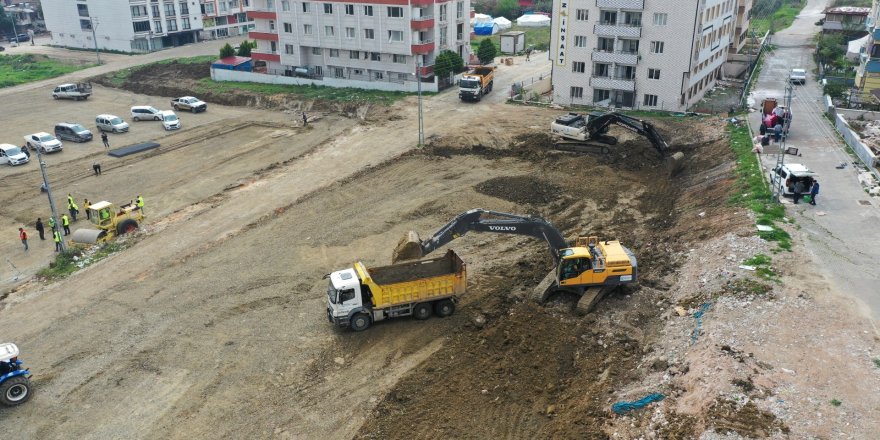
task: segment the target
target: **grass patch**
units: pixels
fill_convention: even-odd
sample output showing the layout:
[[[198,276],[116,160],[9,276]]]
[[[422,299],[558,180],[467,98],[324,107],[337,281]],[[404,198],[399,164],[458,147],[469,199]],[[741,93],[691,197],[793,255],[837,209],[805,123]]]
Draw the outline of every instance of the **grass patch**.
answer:
[[[204,56],[199,56],[183,58],[177,58],[162,60],[150,64],[158,64],[162,65],[173,64],[199,64],[212,63],[219,59],[219,55],[202,55]]]
[[[832,399],[830,402],[832,406],[838,407],[841,406],[842,402],[840,400],[836,399]]]
[[[525,27],[514,25],[510,28],[501,32],[516,31],[520,31],[525,32],[525,47],[533,46],[536,50],[543,51],[547,51],[549,46],[551,27]],[[472,53],[477,53],[479,45],[484,39],[491,39],[497,50],[500,56],[500,33],[489,36],[475,36],[471,38],[470,42],[472,49]]]
[[[880,358],[875,358],[874,357],[873,362],[875,366],[875,367],[880,368]]]
[[[17,85],[56,77],[92,66],[90,65],[79,66],[63,63],[43,56],[27,54],[25,55],[0,55],[0,88],[13,86]]]
[[[149,52],[142,52],[144,53],[136,52],[129,52],[117,50],[109,49],[99,49],[100,54],[101,53],[115,54],[132,56],[137,55],[143,55]],[[49,45],[47,46],[68,50],[75,51],[90,52],[94,53],[95,52],[94,48],[81,48],[64,46],[56,45]]]
[[[50,281],[61,279],[79,270],[105,258],[114,253],[125,249],[125,246],[117,242],[110,242],[88,248],[74,248],[68,247],[68,250],[55,256],[55,260],[51,262],[49,266],[38,271],[37,276]]]
[[[744,261],[743,264],[756,267],[756,273],[759,277],[769,281],[780,282],[778,275],[772,267],[771,265],[772,261],[772,257],[762,254],[758,254]]]
[[[768,265],[772,262],[772,258],[766,255],[762,254],[758,254],[744,261],[743,264],[753,266],[757,266]]]
[[[241,90],[262,94],[293,94],[308,99],[344,102],[370,102],[384,104],[389,104],[414,94],[403,92],[395,92],[350,88],[340,88],[311,85],[287,85],[223,81],[214,81],[209,78],[199,80],[195,92],[200,93],[226,93]],[[423,92],[426,96],[431,94]]]
[[[762,35],[769,30],[772,33],[789,27],[806,4],[806,2],[801,0],[757,0],[752,10],[753,12],[749,28],[757,34]]]

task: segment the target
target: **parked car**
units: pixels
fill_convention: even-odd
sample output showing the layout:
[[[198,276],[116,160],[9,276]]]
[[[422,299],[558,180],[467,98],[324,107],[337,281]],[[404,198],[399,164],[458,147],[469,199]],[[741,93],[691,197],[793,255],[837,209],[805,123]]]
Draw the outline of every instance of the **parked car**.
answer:
[[[60,139],[69,140],[76,142],[86,142],[93,139],[93,133],[80,124],[76,123],[59,123],[55,125],[54,133],[56,137]]]
[[[5,163],[11,166],[21,165],[26,163],[29,161],[29,157],[20,147],[9,144],[0,144],[0,163]]]
[[[19,43],[23,42],[30,41],[28,34],[24,33],[22,33],[17,35],[7,35],[7,37],[8,41],[12,42],[14,41]]]
[[[149,106],[134,106],[130,109],[132,118],[135,122],[143,120],[151,120],[158,121],[162,119],[161,111],[153,107]]]
[[[129,129],[129,125],[121,118],[117,116],[109,114],[102,114],[97,116],[95,122],[98,130],[103,132],[108,131],[115,133],[127,132]]]
[[[181,124],[179,119],[176,114],[172,111],[167,110],[161,112],[162,119],[163,125],[166,131],[175,130],[181,128]]]
[[[83,100],[87,99],[92,93],[92,88],[90,83],[83,83],[75,84],[69,83],[71,84],[63,84],[55,87],[52,93],[52,97],[55,99],[64,99]]]
[[[806,81],[806,69],[796,68],[791,70],[789,78],[789,81],[794,84],[799,84],[803,85]]]
[[[775,167],[769,171],[769,179],[772,186],[778,188],[781,195],[792,195],[794,186],[800,180],[804,186],[804,194],[809,194],[809,191],[816,179],[817,174],[802,164],[794,163],[786,163],[779,167]]]
[[[185,110],[190,110],[194,113],[202,112],[207,110],[207,104],[197,98],[190,96],[185,96],[172,100],[171,103],[173,109],[178,111],[182,109]]]
[[[63,143],[54,136],[45,132],[41,132],[25,136],[24,137],[27,147],[35,151],[38,150],[43,153],[56,152],[56,151],[60,152],[63,148]]]

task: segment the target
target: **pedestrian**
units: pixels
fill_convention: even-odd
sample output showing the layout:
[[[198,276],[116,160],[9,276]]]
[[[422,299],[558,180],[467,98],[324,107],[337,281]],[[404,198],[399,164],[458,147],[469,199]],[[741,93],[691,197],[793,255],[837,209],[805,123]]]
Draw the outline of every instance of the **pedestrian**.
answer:
[[[135,200],[136,200],[136,202],[137,208],[141,210],[141,213],[143,216],[144,212],[144,200],[142,196],[138,195]]]
[[[28,236],[26,232],[23,228],[19,228],[19,232],[20,238],[26,252],[28,249],[28,244],[27,239],[28,241]]]
[[[88,199],[84,199],[84,208],[86,213],[87,219],[87,220],[91,220],[91,215],[90,208],[91,204]]]
[[[35,33],[33,29],[28,29],[27,33],[31,41],[32,46],[36,45],[34,41]]]
[[[802,194],[804,191],[804,185],[802,180],[797,180],[794,185],[793,192],[793,194],[794,204],[798,204]]]
[[[94,163],[93,164],[93,170],[95,175],[100,175],[101,173],[101,167],[100,163],[96,162]]]
[[[56,228],[56,221],[53,216],[48,219],[48,225],[49,223],[50,230],[54,231]]]
[[[529,47],[526,51],[526,61],[530,61],[530,56],[532,49],[530,48]]]
[[[71,194],[69,192],[68,197],[68,208],[70,215],[70,216],[74,222],[77,221],[77,215],[79,211],[78,206],[75,202],[75,201]]]
[[[304,112],[302,113],[303,125],[304,127],[307,126],[308,122],[308,118],[306,113]]]
[[[53,237],[54,237],[55,247],[55,252],[61,252],[62,248],[62,240],[60,232],[58,230],[54,230]]]
[[[814,179],[814,182],[810,190],[810,198],[811,196],[810,204],[814,206],[816,206],[816,198],[819,192],[820,186],[818,181]]]
[[[61,218],[61,222],[64,230],[64,235],[66,236],[70,234],[70,230],[69,225],[70,225],[70,221],[67,215],[68,214],[63,214]]]
[[[778,143],[781,141],[782,133],[782,125],[780,124],[776,124],[774,128],[774,141]]]
[[[759,132],[761,136],[765,135],[767,131],[767,127],[765,123],[763,122],[762,122],[759,127]]]
[[[105,134],[107,133],[102,131],[101,136],[102,141],[105,148],[105,149],[109,149],[110,147],[107,134]]]
[[[42,222],[41,218],[38,218],[35,225],[35,228],[38,232],[41,240],[45,240],[44,233],[44,226]]]

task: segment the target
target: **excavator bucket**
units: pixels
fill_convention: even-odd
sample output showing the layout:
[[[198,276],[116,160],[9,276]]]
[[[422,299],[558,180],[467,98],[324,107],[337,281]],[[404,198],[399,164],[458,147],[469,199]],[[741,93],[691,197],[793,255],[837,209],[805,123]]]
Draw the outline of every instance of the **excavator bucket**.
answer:
[[[670,155],[665,158],[666,166],[669,176],[671,177],[676,175],[682,171],[684,167],[684,154],[681,152],[677,152],[671,155]]]
[[[392,258],[392,263],[396,263],[402,261],[419,259],[423,256],[421,243],[419,235],[416,231],[408,231],[401,239],[394,250]]]
[[[72,235],[70,239],[72,243],[77,244],[94,244],[99,242],[103,240],[106,235],[106,231],[97,229],[77,229]]]

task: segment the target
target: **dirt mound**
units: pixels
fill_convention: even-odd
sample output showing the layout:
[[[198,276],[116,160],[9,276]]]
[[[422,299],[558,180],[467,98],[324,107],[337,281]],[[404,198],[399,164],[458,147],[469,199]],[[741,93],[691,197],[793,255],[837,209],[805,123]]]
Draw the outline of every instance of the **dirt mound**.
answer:
[[[521,204],[528,204],[539,205],[548,204],[554,201],[560,197],[560,188],[552,183],[530,176],[514,176],[512,177],[499,177],[488,180],[476,186],[475,190],[480,193]]]

